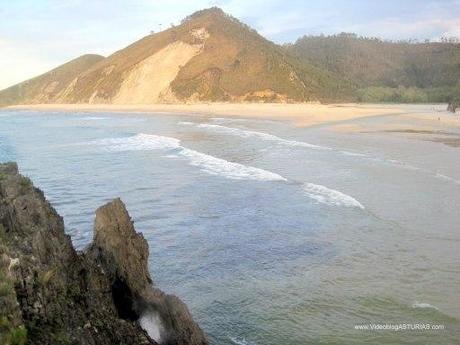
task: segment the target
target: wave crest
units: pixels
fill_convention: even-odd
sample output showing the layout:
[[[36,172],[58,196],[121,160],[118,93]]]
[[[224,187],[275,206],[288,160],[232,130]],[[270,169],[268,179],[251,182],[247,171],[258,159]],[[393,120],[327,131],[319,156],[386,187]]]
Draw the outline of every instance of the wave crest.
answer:
[[[165,150],[176,150],[166,157],[182,157],[188,159],[190,165],[198,167],[204,172],[209,174],[222,176],[231,179],[246,180],[269,181],[287,181],[287,179],[275,173],[265,170],[229,161],[209,155],[181,146],[180,140],[174,138],[162,136],[141,133],[130,137],[104,139],[92,141],[87,145],[93,145],[102,146],[105,150],[118,152],[125,151]]]
[[[105,150],[118,152],[129,151],[159,150],[162,149],[171,149],[180,147],[180,140],[173,138],[161,136],[140,133],[134,136],[118,138],[111,138],[96,140],[89,142],[88,145],[93,145],[102,146]]]
[[[198,128],[211,129],[223,133],[236,135],[244,138],[255,137],[264,140],[269,141],[273,141],[283,145],[290,146],[306,147],[308,148],[324,150],[332,150],[331,148],[323,146],[316,145],[305,142],[283,139],[274,135],[262,132],[248,130],[237,128],[228,127],[220,125],[212,124],[201,124],[197,125]]]
[[[428,303],[418,302],[414,302],[412,306],[414,308],[431,309],[440,310],[437,307]]]
[[[236,345],[256,345],[255,343],[247,341],[245,338],[240,339],[233,337],[229,337],[230,340]]]
[[[364,206],[358,201],[352,197],[339,191],[328,188],[324,186],[311,183],[306,183],[304,186],[304,190],[309,197],[319,202],[324,204],[336,206],[355,207],[359,208],[364,209]]]

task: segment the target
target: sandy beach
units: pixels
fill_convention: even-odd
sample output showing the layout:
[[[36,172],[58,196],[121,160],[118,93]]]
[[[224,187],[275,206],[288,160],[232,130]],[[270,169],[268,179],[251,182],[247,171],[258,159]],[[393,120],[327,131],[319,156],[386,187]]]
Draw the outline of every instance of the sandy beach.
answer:
[[[163,104],[141,105],[81,104],[52,104],[18,105],[7,107],[7,109],[36,110],[63,111],[133,112],[170,113],[183,113],[216,116],[231,116],[263,118],[292,121],[296,126],[310,126],[324,123],[335,124],[337,130],[351,131],[356,130],[340,122],[359,118],[392,115],[399,115],[407,120],[411,118],[424,121],[428,129],[434,124],[448,126],[460,126],[460,117],[456,117],[446,111],[446,105],[442,104],[357,104],[312,104],[248,103],[239,104],[233,103],[210,103],[208,104]],[[395,124],[395,128],[390,129],[397,129],[399,125]]]

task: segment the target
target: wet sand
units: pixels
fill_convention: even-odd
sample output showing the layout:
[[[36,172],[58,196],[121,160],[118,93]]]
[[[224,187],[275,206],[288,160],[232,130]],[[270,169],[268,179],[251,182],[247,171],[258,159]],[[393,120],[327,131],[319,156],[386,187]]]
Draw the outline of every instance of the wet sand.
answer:
[[[53,104],[19,105],[7,107],[7,109],[36,110],[65,111],[89,111],[112,112],[141,112],[162,113],[183,113],[213,116],[232,116],[277,119],[291,121],[298,126],[309,126],[321,124],[335,123],[337,130],[354,131],[346,126],[346,121],[360,118],[380,116],[388,116],[395,115],[404,117],[405,121],[413,119],[418,123],[423,122],[425,128],[410,128],[415,130],[420,129],[429,129],[433,126],[441,125],[460,127],[460,116],[455,116],[447,112],[445,104],[427,105],[385,104],[330,104],[326,105],[318,104],[258,104],[211,103],[207,104],[164,104],[142,105],[82,104]],[[401,128],[380,128],[381,130]]]

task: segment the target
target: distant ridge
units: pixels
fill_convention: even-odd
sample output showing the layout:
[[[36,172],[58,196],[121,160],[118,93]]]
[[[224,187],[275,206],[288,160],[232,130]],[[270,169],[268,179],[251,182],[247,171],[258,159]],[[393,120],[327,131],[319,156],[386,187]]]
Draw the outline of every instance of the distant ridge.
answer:
[[[390,42],[360,37],[347,33],[331,36],[304,36],[292,44],[280,46],[264,38],[247,25],[228,15],[218,8],[214,7],[196,12],[183,20],[181,24],[143,38],[105,58],[97,55],[85,55],[40,76],[11,87],[0,92],[0,105],[52,103],[89,104],[140,104],[222,102],[331,102],[359,101],[364,102],[447,102],[460,97],[460,43],[424,43]]]
[[[325,69],[339,77],[347,80],[362,90],[357,92],[357,96],[369,97],[378,96],[394,98],[387,101],[405,101],[404,97],[412,98],[416,101],[446,102],[456,94],[460,88],[460,44],[453,42],[398,42],[384,41],[374,38],[367,38],[348,33],[343,33],[338,35],[326,36],[305,36],[299,39],[293,44],[285,45],[287,51],[304,62],[312,64],[319,68]],[[392,96],[390,88],[396,93]],[[361,99],[365,101],[370,99]]]
[[[102,55],[88,54],[79,57],[46,73],[34,78],[10,87],[0,92],[0,105],[19,104],[35,104],[53,102],[58,94],[74,79],[83,72],[87,70],[98,62],[104,59]]]
[[[351,84],[342,81],[326,71],[295,59],[281,47],[265,39],[254,30],[216,7],[197,12],[184,19],[181,24],[158,33],[149,35],[104,59],[95,56],[90,63],[78,65],[70,73],[69,67],[81,58],[55,69],[66,71],[66,78],[53,79],[47,74],[56,75],[53,71],[0,92],[0,104],[65,103],[145,104],[222,101],[241,102],[292,102],[342,100],[349,99],[352,92]]]

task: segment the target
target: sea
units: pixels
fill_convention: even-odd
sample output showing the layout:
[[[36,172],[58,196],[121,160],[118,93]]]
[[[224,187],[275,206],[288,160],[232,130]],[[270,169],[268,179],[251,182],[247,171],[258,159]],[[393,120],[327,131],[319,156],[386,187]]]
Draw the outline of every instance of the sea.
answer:
[[[343,131],[327,123],[301,128],[288,121],[243,117],[155,113],[25,111],[0,109],[0,162],[17,161],[22,174],[29,176],[64,219],[66,230],[78,250],[83,250],[92,240],[95,209],[118,196],[124,201],[138,231],[147,239],[150,248],[149,267],[155,285],[183,300],[212,343],[217,345],[378,344],[460,344],[460,148],[449,144],[443,133],[390,132],[377,130],[395,122],[408,127],[418,120],[386,115],[344,121],[340,124],[376,130]],[[451,128],[449,138],[460,136],[459,129]]]

